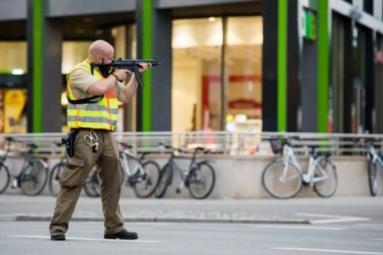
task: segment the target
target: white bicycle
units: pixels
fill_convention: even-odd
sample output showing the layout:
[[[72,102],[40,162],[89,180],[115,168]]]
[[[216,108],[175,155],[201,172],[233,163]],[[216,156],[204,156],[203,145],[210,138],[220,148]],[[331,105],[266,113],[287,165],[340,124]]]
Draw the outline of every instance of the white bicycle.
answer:
[[[332,153],[320,154],[317,151],[318,146],[307,146],[310,148],[309,155],[308,167],[307,171],[303,171],[294,151],[293,146],[290,142],[290,139],[280,139],[276,140],[270,140],[274,153],[282,153],[282,156],[276,159],[266,166],[262,174],[262,184],[267,193],[273,197],[279,199],[287,199],[295,197],[301,190],[304,185],[308,185],[321,197],[330,197],[335,194],[337,186],[337,176],[335,167],[330,158]]]
[[[383,173],[383,157],[381,153],[374,145],[373,140],[367,142],[367,147],[368,151],[367,155],[369,160],[368,165],[368,178],[369,188],[371,196],[376,196],[377,194],[382,192],[382,184],[381,184]],[[376,141],[381,142],[379,139]]]

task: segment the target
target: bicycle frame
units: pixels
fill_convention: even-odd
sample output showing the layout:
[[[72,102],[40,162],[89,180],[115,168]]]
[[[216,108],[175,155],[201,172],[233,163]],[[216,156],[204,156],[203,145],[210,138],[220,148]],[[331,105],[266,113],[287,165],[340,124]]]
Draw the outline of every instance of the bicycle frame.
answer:
[[[300,164],[292,147],[286,144],[284,148],[286,148],[286,152],[284,149],[283,158],[283,162],[285,166],[282,176],[280,178],[281,183],[286,181],[286,179],[288,168],[288,163],[290,163],[299,170],[303,182],[306,183],[310,184],[312,187],[314,183],[322,181],[328,178],[328,175],[323,171],[321,171],[321,176],[317,177],[314,177],[315,169],[319,169],[321,170],[321,168],[318,164],[318,162],[324,157],[314,157],[314,156],[310,154],[309,159],[307,172],[305,174]]]
[[[381,166],[380,170],[381,169],[383,168],[383,161],[382,159],[375,148],[371,143],[369,146],[369,154],[371,158],[369,159],[374,163],[378,162],[377,163]]]
[[[121,163],[123,170],[126,174],[128,178],[139,173],[141,175],[143,175],[145,172],[141,165],[140,163],[139,165],[140,160],[131,153],[129,149],[124,149],[122,153],[121,154],[122,158]],[[130,158],[137,161],[138,163],[135,167],[134,169],[131,169],[128,162],[130,159]]]
[[[26,169],[30,166],[30,161],[26,158],[23,155],[23,161],[19,172],[17,174],[11,175],[12,177],[12,182],[11,187],[13,188],[17,188],[19,187],[19,183],[20,181],[21,175],[24,171]]]
[[[319,161],[323,159],[323,157],[318,157],[314,158],[313,156],[310,156],[309,167],[307,175],[307,178],[305,173],[303,176],[303,180],[307,183],[311,183],[310,184],[312,187],[314,183],[322,181],[328,179],[328,175],[327,174],[318,163]],[[321,174],[317,177],[316,178],[314,174],[316,169],[319,169],[320,173]],[[305,179],[306,177],[306,181]]]
[[[175,155],[174,150],[172,150],[170,159],[168,161],[169,166],[170,164],[171,170],[172,171],[177,171],[182,181],[181,180],[179,187],[176,189],[180,191],[187,185],[188,180],[187,179],[190,172],[193,168],[193,167],[197,165],[197,154],[201,149],[196,148],[193,153],[189,166],[186,171],[185,171],[179,167],[177,163],[175,161],[176,158],[180,159],[185,157],[180,157]]]
[[[20,171],[15,175],[11,175],[13,180],[11,186],[13,188],[19,188],[20,182],[22,175],[26,169],[31,166],[34,158],[32,155],[32,149],[27,150],[29,151],[23,152],[19,152],[19,154],[23,160],[22,165],[21,163]],[[43,160],[39,161],[43,164],[43,167],[47,169],[48,167],[47,163]]]
[[[175,171],[178,172],[179,175],[182,181],[181,181],[179,186],[178,189],[181,190],[185,187],[185,182],[188,174],[190,170],[194,163],[195,159],[193,160],[192,161],[187,171],[182,170],[181,167],[179,167],[175,160],[175,158],[181,158],[176,156],[172,153],[171,157],[168,161],[169,164],[171,168],[171,171]]]

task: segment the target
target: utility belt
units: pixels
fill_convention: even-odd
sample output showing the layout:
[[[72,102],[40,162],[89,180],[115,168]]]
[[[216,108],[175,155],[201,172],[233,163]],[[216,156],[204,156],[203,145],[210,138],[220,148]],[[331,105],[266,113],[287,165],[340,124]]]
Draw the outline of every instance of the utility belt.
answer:
[[[87,131],[88,133],[89,134],[85,134],[83,138],[85,142],[91,149],[94,154],[98,151],[99,143],[99,138],[96,133],[103,133],[112,132],[108,130],[95,129],[85,128],[76,128],[78,129],[73,129],[69,132],[65,138],[62,138],[62,142],[66,147],[67,154],[69,157],[73,157],[75,153],[75,141],[77,136],[80,131]]]
[[[111,130],[101,129],[85,128],[72,128],[71,127],[70,132],[88,131],[89,132],[91,131],[96,132],[100,132],[104,133],[108,132],[112,132]]]

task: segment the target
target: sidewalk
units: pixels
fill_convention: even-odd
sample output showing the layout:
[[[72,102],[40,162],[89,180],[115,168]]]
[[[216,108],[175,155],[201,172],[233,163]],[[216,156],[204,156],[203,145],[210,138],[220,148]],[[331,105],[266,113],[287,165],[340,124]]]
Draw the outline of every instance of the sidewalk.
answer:
[[[163,200],[153,199],[121,199],[120,204],[126,222],[185,222],[224,223],[249,223],[272,224],[314,224],[321,217],[344,217],[357,217],[367,219],[374,219],[383,222],[383,217],[381,213],[383,209],[383,197],[337,197],[332,199],[310,198],[287,200],[260,199],[248,200],[215,200],[167,199]],[[0,200],[0,221],[49,221],[54,208],[55,198],[47,196],[29,197],[18,195],[1,195]],[[103,217],[100,198],[93,198],[81,197],[77,205],[72,221],[103,221]]]

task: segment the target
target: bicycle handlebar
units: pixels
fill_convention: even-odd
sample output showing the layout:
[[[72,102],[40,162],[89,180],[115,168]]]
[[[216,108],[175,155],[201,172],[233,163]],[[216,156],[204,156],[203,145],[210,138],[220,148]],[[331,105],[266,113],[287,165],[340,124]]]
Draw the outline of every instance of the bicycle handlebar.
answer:
[[[181,153],[188,153],[189,151],[180,148],[176,148],[169,145],[165,144],[161,142],[159,142],[158,145],[164,147],[165,149],[169,149],[171,152],[169,153],[175,153],[173,152],[177,151]],[[197,147],[193,149],[193,155],[195,155],[200,151],[204,153],[205,154],[212,153],[211,150],[207,149],[203,147]]]
[[[12,137],[5,137],[5,139],[8,145],[7,148],[6,153],[4,157],[7,157],[9,153],[11,150],[11,144],[14,143],[20,143],[24,144],[27,148],[27,153],[30,154],[34,151],[33,150],[37,149],[39,147],[34,143],[24,143]],[[15,150],[20,153],[22,152],[17,149]]]
[[[282,146],[287,145],[291,147],[293,147],[291,143],[291,141],[297,140],[295,141],[301,141],[301,138],[297,136],[287,137],[279,136],[275,138],[271,138],[268,140],[274,140],[278,139],[281,140],[282,144]]]

